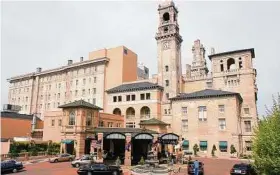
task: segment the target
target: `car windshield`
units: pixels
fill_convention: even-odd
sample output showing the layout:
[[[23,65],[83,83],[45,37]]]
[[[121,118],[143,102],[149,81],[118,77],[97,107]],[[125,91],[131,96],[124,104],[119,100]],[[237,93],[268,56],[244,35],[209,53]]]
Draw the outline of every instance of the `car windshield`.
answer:
[[[247,169],[248,167],[248,165],[246,164],[236,164],[232,167],[235,169]]]

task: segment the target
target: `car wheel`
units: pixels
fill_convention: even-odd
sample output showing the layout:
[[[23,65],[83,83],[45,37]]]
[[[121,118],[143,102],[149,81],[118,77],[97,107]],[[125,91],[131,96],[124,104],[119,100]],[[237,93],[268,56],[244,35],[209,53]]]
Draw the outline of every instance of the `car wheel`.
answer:
[[[92,172],[88,171],[90,172],[87,172],[87,175],[92,175]]]
[[[57,163],[58,161],[58,159],[55,159],[54,162]]]
[[[75,166],[77,168],[81,165],[78,163],[76,163]]]
[[[118,172],[117,171],[113,171],[112,175],[118,175]]]
[[[16,173],[18,170],[16,168],[11,171],[14,173]]]

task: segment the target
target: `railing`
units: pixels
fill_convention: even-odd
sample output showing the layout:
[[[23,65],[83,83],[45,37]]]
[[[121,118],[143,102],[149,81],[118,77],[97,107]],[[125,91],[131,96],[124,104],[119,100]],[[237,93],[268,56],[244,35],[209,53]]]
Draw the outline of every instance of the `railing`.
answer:
[[[126,115],[126,118],[129,119],[134,119],[135,117],[135,115]]]
[[[150,114],[142,114],[141,116],[140,114],[140,119],[145,120],[146,119],[150,119],[151,115],[150,117]]]
[[[38,152],[35,156],[31,156],[33,155],[29,152],[25,152],[23,153],[19,153],[15,156],[14,156],[11,154],[1,154],[1,160],[14,159],[18,160],[19,161],[29,160],[36,159],[51,157],[56,154],[50,155],[46,153],[48,152]]]

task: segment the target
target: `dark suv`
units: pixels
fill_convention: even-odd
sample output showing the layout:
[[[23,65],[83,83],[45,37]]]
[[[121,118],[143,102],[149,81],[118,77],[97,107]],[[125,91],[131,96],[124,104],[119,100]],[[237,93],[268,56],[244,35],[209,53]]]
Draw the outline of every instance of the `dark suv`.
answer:
[[[189,161],[188,164],[188,174],[190,175],[194,174],[194,161]],[[204,164],[201,162],[199,162],[199,175],[204,175]]]
[[[230,173],[232,175],[257,175],[256,171],[255,170],[252,165],[244,163],[239,163],[241,164],[235,164],[231,170]]]
[[[15,173],[24,168],[22,163],[20,162],[18,162],[14,160],[7,160],[2,162],[1,163],[1,174],[7,172],[11,172]]]

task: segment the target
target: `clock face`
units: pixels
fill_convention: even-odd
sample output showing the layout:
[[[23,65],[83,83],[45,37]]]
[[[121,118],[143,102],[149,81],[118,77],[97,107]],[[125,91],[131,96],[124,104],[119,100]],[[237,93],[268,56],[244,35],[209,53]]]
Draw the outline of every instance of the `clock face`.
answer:
[[[169,41],[165,42],[164,41],[163,46],[164,51],[165,49],[169,49],[169,42],[167,42]]]

